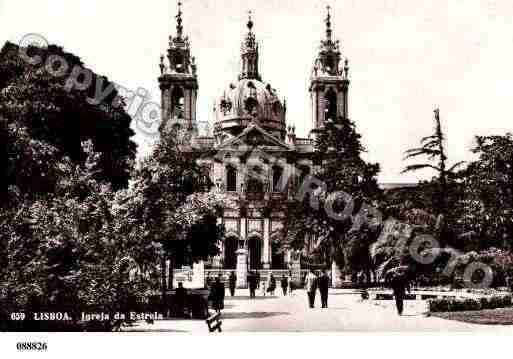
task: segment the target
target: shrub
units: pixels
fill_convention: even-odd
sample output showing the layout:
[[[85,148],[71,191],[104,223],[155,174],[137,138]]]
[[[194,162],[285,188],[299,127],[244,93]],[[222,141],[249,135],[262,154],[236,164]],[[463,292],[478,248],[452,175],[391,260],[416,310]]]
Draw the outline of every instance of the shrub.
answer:
[[[505,295],[503,298],[504,301],[503,306],[504,307],[509,307],[513,305],[513,300],[512,295]]]
[[[491,309],[491,303],[490,298],[486,297],[481,297],[480,300],[481,304],[481,308],[484,309]]]
[[[490,296],[491,308],[489,309],[494,309],[502,307],[503,303],[503,300],[501,296],[492,296],[491,298]]]
[[[446,312],[450,310],[450,305],[449,300],[444,298],[445,299],[433,299],[428,301],[429,306],[429,310],[432,312]]]
[[[479,310],[482,308],[481,303],[479,299],[468,298],[463,301],[465,309],[463,310]]]
[[[429,300],[429,308],[430,312],[439,312],[462,311],[475,311],[485,309],[492,309],[508,307],[512,306],[512,296],[510,295],[502,296],[497,295],[478,298],[462,298],[450,299],[446,298]]]

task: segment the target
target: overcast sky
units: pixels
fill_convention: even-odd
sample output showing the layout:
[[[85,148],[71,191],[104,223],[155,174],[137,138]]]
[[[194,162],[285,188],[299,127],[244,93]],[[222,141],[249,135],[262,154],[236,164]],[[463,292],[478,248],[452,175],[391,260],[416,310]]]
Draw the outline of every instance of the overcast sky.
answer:
[[[212,121],[211,111],[214,101],[238,74],[240,43],[246,31],[247,11],[253,10],[256,36],[260,43],[260,67],[264,82],[269,82],[288,103],[288,123],[296,125],[300,136],[306,137],[311,126],[308,80],[319,42],[324,33],[325,6],[332,5],[334,34],[341,41],[343,56],[349,58],[351,67],[350,116],[356,123],[368,152],[367,158],[382,165],[381,182],[412,182],[431,173],[401,175],[403,152],[418,143],[421,137],[431,134],[433,128],[432,115],[434,107],[440,107],[444,127],[447,131],[449,157],[452,162],[471,159],[469,150],[476,134],[504,134],[512,128],[513,45],[513,1],[477,0],[428,1],[390,0],[297,1],[287,0],[184,0],[184,30],[190,37],[193,54],[197,58],[199,79],[198,119]],[[54,43],[81,57],[88,67],[125,87],[135,90],[140,87],[149,90],[154,100],[160,101],[157,78],[159,74],[159,56],[166,51],[168,35],[175,32],[176,2],[167,0],[137,1],[65,0],[0,0],[0,43],[9,40],[17,43],[26,33],[38,33]],[[143,154],[147,153],[149,145],[145,136],[139,134],[136,139]]]

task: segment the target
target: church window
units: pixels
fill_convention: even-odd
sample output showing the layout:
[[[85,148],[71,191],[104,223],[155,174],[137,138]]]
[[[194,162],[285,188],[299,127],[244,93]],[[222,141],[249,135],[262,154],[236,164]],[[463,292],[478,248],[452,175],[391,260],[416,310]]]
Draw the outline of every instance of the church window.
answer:
[[[183,90],[179,87],[175,87],[173,90],[172,95],[172,109],[171,117],[174,119],[184,119],[184,109],[185,111],[184,102],[184,94]]]
[[[232,166],[227,166],[226,170],[227,182],[227,191],[230,192],[236,192],[237,190],[237,173],[236,169]]]
[[[264,184],[263,171],[261,167],[255,166],[250,170],[249,175],[249,177],[247,181],[247,192],[252,193],[263,193],[264,191]]]
[[[176,72],[181,73],[185,72],[184,71],[183,61],[183,57],[179,54],[176,54],[174,57],[174,61]]]
[[[335,67],[335,61],[334,57],[330,56],[326,59],[326,65],[328,73],[332,73],[336,70]]]
[[[220,104],[221,108],[222,111],[225,116],[229,113],[231,112],[232,108],[232,104],[229,100],[223,99]]]
[[[325,120],[331,120],[335,121],[338,120],[337,99],[337,95],[335,91],[331,88],[326,92],[325,96],[326,104],[326,116]]]
[[[254,98],[253,97],[249,97],[245,102],[245,108],[246,112],[250,114],[254,114],[258,105],[258,101]]]
[[[305,181],[307,176],[310,175],[310,168],[307,166],[300,166],[300,174],[299,179],[298,188],[301,188],[303,185]]]
[[[274,116],[278,116],[280,111],[280,103],[277,101],[273,103],[272,108],[272,109]]]
[[[283,190],[281,183],[283,174],[283,168],[279,166],[274,166],[273,169],[273,192],[282,192]]]

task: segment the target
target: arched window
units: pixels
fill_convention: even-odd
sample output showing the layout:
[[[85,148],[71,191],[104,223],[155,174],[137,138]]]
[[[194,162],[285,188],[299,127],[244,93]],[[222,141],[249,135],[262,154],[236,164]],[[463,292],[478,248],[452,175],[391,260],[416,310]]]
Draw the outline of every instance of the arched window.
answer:
[[[255,98],[251,97],[249,97],[245,102],[245,109],[248,114],[255,114],[257,109],[258,103],[258,102]]]
[[[237,190],[237,173],[236,169],[232,166],[227,166],[226,171],[226,175],[227,191],[230,192],[236,192]]]
[[[184,64],[184,60],[182,55],[178,53],[174,57],[174,63],[176,72],[181,73],[185,72]]]
[[[283,174],[283,168],[279,166],[274,166],[273,169],[273,192],[282,192],[284,189],[284,185],[281,183]]]
[[[184,113],[185,109],[184,104],[184,93],[181,87],[175,87],[173,90],[171,98],[172,107],[171,110],[171,118],[174,119],[184,119]]]
[[[330,119],[334,121],[338,120],[337,99],[337,95],[335,91],[331,88],[326,92],[325,96],[326,104],[326,116],[325,120],[326,120]]]
[[[304,165],[300,166],[299,167],[300,173],[299,175],[297,187],[299,189],[301,189],[304,183],[306,178],[310,173],[310,169],[308,166]]]
[[[263,171],[261,167],[255,166],[249,171],[249,176],[247,182],[247,192],[252,193],[263,193],[264,191],[264,184]]]

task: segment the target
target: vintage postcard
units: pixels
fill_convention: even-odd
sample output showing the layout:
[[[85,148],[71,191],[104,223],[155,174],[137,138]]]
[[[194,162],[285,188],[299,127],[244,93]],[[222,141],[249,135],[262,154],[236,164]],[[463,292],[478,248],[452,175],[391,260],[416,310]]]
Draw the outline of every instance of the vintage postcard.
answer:
[[[135,2],[0,0],[0,331],[7,333],[189,333],[216,336],[231,332],[303,332],[513,332],[513,151],[511,85],[513,80],[512,3],[505,1],[263,1],[199,0]],[[46,351],[48,342],[27,339],[16,344],[16,351]]]

